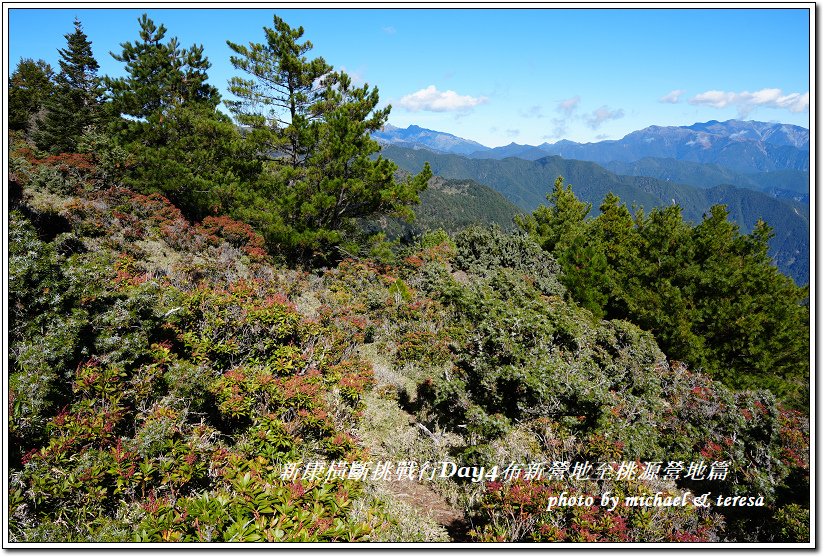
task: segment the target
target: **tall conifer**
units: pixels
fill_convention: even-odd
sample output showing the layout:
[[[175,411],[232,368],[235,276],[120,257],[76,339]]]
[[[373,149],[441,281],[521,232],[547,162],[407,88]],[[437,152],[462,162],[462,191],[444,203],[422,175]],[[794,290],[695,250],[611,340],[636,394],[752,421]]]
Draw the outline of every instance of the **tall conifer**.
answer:
[[[46,115],[35,137],[38,147],[53,153],[70,152],[77,152],[77,143],[86,128],[95,124],[99,117],[103,91],[97,73],[99,66],[92,52],[91,42],[83,31],[81,21],[74,19],[74,33],[66,34],[67,48],[58,50],[60,57],[60,71],[56,79],[55,92],[45,101]]]
[[[239,182],[257,174],[254,160],[250,165],[242,153],[237,131],[229,118],[217,110],[220,99],[217,89],[208,83],[207,71],[211,65],[201,46],[181,47],[176,37],[166,40],[167,29],[163,24],[157,25],[145,13],[139,20],[139,41],[121,43],[122,52],[111,56],[125,64],[126,77],[106,80],[115,113],[126,117],[117,120],[114,132],[119,141],[129,151],[133,164],[124,179],[125,184],[142,192],[160,192],[181,208],[188,217],[196,219],[224,206],[221,198],[232,197],[229,193],[241,189]]]
[[[356,219],[382,214],[410,217],[409,205],[419,202],[418,193],[423,190],[430,175],[428,167],[420,174],[403,182],[395,181],[396,164],[379,156],[380,147],[369,135],[385,124],[390,108],[378,109],[378,89],[367,86],[356,87],[345,73],[337,72],[321,58],[310,59],[305,55],[313,48],[310,41],[302,41],[303,27],[295,29],[274,15],[274,28],[264,28],[267,43],[251,43],[247,46],[227,42],[236,55],[231,57],[232,64],[246,75],[230,80],[230,89],[237,99],[226,103],[241,125],[246,127],[248,140],[261,158],[271,161],[269,172],[258,185],[257,208],[252,215],[248,208],[239,208],[246,218],[261,223],[268,240],[300,258],[325,257],[338,245],[357,231]]]
[[[203,53],[203,46],[193,45],[189,48],[181,48],[176,37],[163,42],[167,29],[163,24],[157,25],[145,13],[138,21],[140,28],[138,41],[121,43],[121,54],[110,53],[116,60],[125,63],[126,77],[114,79],[106,78],[106,84],[110,91],[117,111],[137,119],[159,118],[167,111],[175,107],[195,103],[203,103],[216,107],[220,100],[217,89],[207,83],[207,71],[211,65]]]

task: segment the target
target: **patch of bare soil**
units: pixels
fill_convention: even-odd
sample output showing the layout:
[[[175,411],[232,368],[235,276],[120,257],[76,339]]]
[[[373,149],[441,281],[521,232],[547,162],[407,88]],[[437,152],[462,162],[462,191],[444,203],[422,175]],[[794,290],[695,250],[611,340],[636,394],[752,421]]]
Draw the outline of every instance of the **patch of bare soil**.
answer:
[[[459,542],[470,541],[468,537],[469,527],[464,518],[462,513],[448,504],[445,499],[432,489],[424,484],[412,481],[389,481],[383,485],[397,498],[412,507],[425,516],[429,516],[438,524],[444,527],[452,541]]]

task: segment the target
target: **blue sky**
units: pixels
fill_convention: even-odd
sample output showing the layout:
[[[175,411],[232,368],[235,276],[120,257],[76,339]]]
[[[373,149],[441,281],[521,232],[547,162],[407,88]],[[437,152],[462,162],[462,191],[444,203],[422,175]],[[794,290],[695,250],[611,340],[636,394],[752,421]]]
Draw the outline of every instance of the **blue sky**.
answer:
[[[781,122],[809,127],[810,56],[809,9],[326,9],[159,9],[148,4],[146,9],[8,9],[8,74],[22,57],[46,60],[57,68],[57,49],[65,47],[64,35],[72,31],[74,16],[80,17],[104,75],[120,75],[123,67],[108,54],[120,52],[119,43],[137,40],[137,18],[145,12],[185,46],[201,43],[212,64],[209,81],[224,92],[229,77],[240,74],[230,65],[226,40],[243,43],[264,41],[263,26],[271,26],[274,12],[294,27],[302,26],[315,47],[310,53],[351,74],[356,82],[378,86],[382,102],[393,105],[389,123],[402,127],[415,124],[495,146],[511,143],[537,144],[565,139],[584,142],[621,138],[629,132],[652,125],[686,125],[711,120],[744,119]]]

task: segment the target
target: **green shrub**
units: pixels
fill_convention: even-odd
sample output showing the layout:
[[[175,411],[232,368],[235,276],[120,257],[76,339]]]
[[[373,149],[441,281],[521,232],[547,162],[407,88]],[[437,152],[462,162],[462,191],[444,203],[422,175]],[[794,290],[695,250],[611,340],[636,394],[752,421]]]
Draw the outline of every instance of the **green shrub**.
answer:
[[[558,279],[560,267],[551,255],[544,251],[531,239],[524,234],[506,234],[496,226],[485,228],[475,226],[467,228],[456,236],[455,241],[457,252],[454,261],[455,268],[478,275],[486,276],[502,268],[506,268],[532,282],[543,294],[561,296],[566,291]]]
[[[810,510],[802,507],[796,504],[791,504],[780,508],[776,514],[776,519],[778,528],[777,541],[784,542],[803,542],[808,543],[811,541],[810,534]]]

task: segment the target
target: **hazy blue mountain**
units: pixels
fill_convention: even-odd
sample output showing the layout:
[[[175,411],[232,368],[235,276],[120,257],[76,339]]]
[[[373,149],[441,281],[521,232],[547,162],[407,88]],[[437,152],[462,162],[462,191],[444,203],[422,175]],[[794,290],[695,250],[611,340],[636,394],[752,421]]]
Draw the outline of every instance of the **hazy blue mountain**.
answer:
[[[537,146],[518,144],[513,142],[505,146],[493,148],[487,148],[467,154],[472,158],[505,159],[503,158],[514,157],[529,160],[536,160],[547,156],[549,152],[544,149],[544,144]]]
[[[775,196],[794,199],[809,204],[810,178],[809,171],[784,170],[771,172],[748,175],[751,180],[759,185],[763,191]]]
[[[570,159],[594,161],[619,175],[646,176],[704,188],[725,184],[764,192],[776,198],[809,202],[809,130],[799,126],[751,121],[730,120],[725,122],[712,121],[679,127],[652,126],[627,135],[621,140],[582,144],[567,140],[535,146],[512,143],[501,147],[491,148],[448,134],[411,126],[405,130],[390,127],[375,136],[385,143],[403,147],[428,149],[435,152],[461,154],[480,159],[501,159],[512,157],[534,161],[553,153]]]
[[[546,143],[537,146],[525,145],[514,143],[510,143],[509,145],[481,150],[467,154],[469,157],[479,159],[494,159],[499,160],[511,157],[519,158],[527,160],[536,160],[548,156],[552,148],[552,144]],[[563,140],[563,142],[572,143],[571,141]]]
[[[809,170],[809,130],[799,126],[751,121],[730,120],[725,122],[713,121],[686,126],[652,126],[629,134],[619,140],[611,140],[592,143],[580,143],[564,140],[552,144],[544,143],[536,148],[525,146],[519,149],[509,146],[480,150],[470,155],[477,158],[503,158],[512,156],[536,160],[540,151],[550,155],[558,155],[569,159],[586,160],[601,163],[618,162],[632,162],[649,157],[715,164],[740,173],[757,173],[781,170]]]
[[[674,184],[643,177],[620,177],[592,162],[569,160],[554,155],[533,161],[516,158],[509,158],[501,160],[487,159],[473,159],[457,155],[443,154],[394,146],[385,146],[381,154],[397,163],[404,170],[413,171],[420,168],[424,162],[429,162],[434,174],[446,178],[461,178],[474,180],[495,189],[523,210],[531,211],[541,204],[546,203],[546,194],[551,191],[555,178],[562,176],[575,187],[576,195],[594,203],[596,207],[607,193],[611,191],[628,202],[647,207],[661,205],[662,195],[667,196],[667,203],[676,198],[681,200],[686,211],[692,214],[691,208],[696,204],[691,197],[700,196],[699,188],[689,188],[685,190]]]
[[[549,156],[533,161],[518,158],[494,159],[476,159],[450,154],[440,154],[421,149],[411,149],[389,145],[383,148],[383,156],[392,160],[402,169],[412,172],[419,170],[425,162],[429,162],[435,175],[453,179],[469,179],[491,187],[525,211],[533,211],[538,205],[546,203],[546,196],[558,176],[563,176],[579,198],[593,204],[594,214],[607,192],[614,192],[627,205],[649,208],[676,203],[683,208],[684,218],[697,222],[716,203],[727,203],[732,218],[746,232],[750,232],[758,219],[762,218],[775,229],[776,234],[770,248],[778,267],[801,284],[809,282],[809,229],[808,208],[794,201],[778,200],[762,192],[728,186],[717,186],[709,189],[696,187],[650,177],[618,175],[592,162],[566,159],[558,156]]]
[[[703,188],[709,188],[719,185],[728,184],[733,186],[765,192],[774,197],[784,198],[809,203],[809,172],[800,170],[783,170],[751,174],[742,174],[716,164],[700,163],[650,157],[646,157],[637,161],[630,162],[614,161],[602,164],[605,168],[620,175],[647,176],[673,182],[686,184]]]
[[[452,135],[447,133],[430,130],[413,125],[403,129],[391,125],[387,125],[380,131],[373,133],[372,137],[384,145],[394,145],[411,148],[423,148],[443,153],[467,154],[489,149],[479,143]]]
[[[711,121],[704,123],[697,123],[687,128],[697,132],[702,132],[732,139],[762,142],[780,146],[790,146],[804,150],[809,150],[809,130],[800,126],[752,121],[729,120],[725,122]]]

